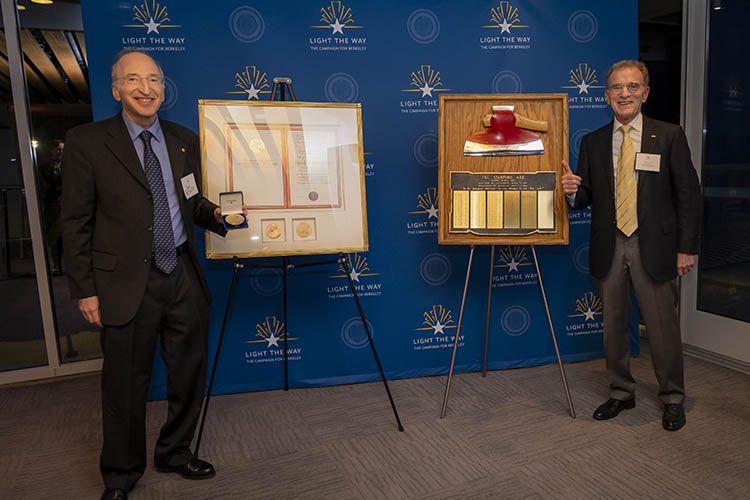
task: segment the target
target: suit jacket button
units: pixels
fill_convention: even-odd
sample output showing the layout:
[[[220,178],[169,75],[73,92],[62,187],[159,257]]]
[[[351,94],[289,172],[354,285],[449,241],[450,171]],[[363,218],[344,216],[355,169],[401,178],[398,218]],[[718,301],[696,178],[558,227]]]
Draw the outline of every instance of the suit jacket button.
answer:
[[[143,260],[144,263],[149,263],[149,258],[147,257],[146,256]]]

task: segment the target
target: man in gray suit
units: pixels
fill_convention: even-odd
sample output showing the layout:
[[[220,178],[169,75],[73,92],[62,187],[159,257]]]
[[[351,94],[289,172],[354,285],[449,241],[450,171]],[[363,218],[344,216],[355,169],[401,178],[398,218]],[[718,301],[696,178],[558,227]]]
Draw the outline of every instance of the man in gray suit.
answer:
[[[102,388],[103,444],[100,465],[105,487],[102,499],[124,499],[143,473],[146,465],[145,409],[157,337],[161,334],[161,354],[168,369],[167,390],[169,403],[167,419],[156,442],[154,461],[157,471],[174,472],[188,479],[205,479],[215,475],[214,467],[191,454],[190,447],[202,404],[206,375],[209,292],[198,262],[195,245],[194,224],[224,235],[219,207],[201,196],[199,139],[191,130],[156,117],[164,97],[163,72],[156,62],[144,52],[132,51],[122,53],[112,67],[112,96],[122,104],[122,112],[109,119],[77,127],[68,132],[63,167],[62,217],[65,265],[71,292],[86,320],[102,328],[101,339],[103,353]]]
[[[664,429],[674,431],[684,426],[684,380],[681,336],[676,308],[676,278],[692,270],[698,249],[701,198],[697,176],[691,161],[686,137],[681,127],[645,117],[640,111],[649,94],[648,70],[641,61],[620,61],[612,66],[606,76],[605,99],[615,113],[615,120],[582,138],[577,171],[574,175],[567,162],[563,162],[566,172],[562,178],[562,186],[571,209],[581,209],[591,206],[590,273],[597,279],[603,304],[604,322],[604,349],[610,385],[610,399],[595,410],[594,419],[601,420],[615,418],[623,409],[635,408],[635,382],[630,372],[629,343],[630,292],[633,287],[647,329],[654,369],[660,386],[659,396],[664,406],[662,422]]]

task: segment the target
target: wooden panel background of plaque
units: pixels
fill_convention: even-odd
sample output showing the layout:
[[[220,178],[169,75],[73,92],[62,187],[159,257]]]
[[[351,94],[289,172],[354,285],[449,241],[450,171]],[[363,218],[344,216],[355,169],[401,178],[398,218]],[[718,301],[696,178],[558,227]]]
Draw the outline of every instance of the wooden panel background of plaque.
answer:
[[[552,94],[441,94],[439,102],[439,129],[438,200],[439,221],[438,244],[461,245],[568,245],[568,209],[560,182],[564,169],[560,161],[568,159],[568,94],[556,93]],[[557,177],[554,199],[555,231],[525,235],[484,235],[450,232],[451,209],[453,205],[451,186],[451,172],[485,173],[490,172],[513,173],[555,172]],[[544,155],[485,156],[464,156],[464,144],[469,135],[485,130],[482,120],[485,115],[492,114],[492,106],[513,105],[515,112],[529,119],[548,122],[548,131],[538,133],[544,145]]]

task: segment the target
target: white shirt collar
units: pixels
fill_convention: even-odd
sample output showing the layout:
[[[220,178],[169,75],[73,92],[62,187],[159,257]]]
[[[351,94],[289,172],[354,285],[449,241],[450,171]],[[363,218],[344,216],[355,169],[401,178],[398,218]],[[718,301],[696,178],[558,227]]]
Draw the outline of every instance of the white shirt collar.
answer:
[[[643,115],[639,112],[637,116],[628,124],[634,129],[639,132],[642,132],[643,124]],[[614,119],[614,126],[613,133],[618,131],[623,124],[617,120],[616,116]]]

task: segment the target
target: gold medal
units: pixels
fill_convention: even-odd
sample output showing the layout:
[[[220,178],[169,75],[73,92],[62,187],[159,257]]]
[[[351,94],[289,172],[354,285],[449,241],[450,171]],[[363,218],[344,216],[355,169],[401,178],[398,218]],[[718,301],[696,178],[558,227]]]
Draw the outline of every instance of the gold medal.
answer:
[[[229,225],[236,226],[242,225],[245,221],[245,217],[241,214],[234,213],[236,214],[229,214],[225,216],[225,220]]]
[[[312,233],[312,228],[310,224],[306,222],[302,222],[297,225],[296,230],[296,234],[301,238],[308,238]]]
[[[281,227],[277,224],[274,223],[267,225],[265,231],[267,236],[272,239],[277,239],[280,235],[281,237]]]

